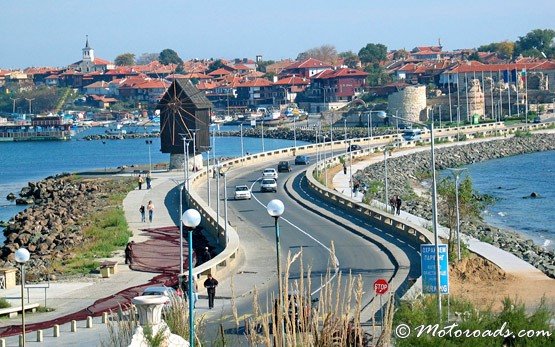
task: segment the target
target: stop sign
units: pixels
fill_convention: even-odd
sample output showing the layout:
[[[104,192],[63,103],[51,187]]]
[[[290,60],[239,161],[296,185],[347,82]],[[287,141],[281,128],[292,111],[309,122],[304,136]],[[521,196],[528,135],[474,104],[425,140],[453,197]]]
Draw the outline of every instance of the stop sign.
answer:
[[[389,286],[387,281],[384,279],[379,279],[374,282],[374,289],[376,294],[381,295],[385,294],[387,291]]]

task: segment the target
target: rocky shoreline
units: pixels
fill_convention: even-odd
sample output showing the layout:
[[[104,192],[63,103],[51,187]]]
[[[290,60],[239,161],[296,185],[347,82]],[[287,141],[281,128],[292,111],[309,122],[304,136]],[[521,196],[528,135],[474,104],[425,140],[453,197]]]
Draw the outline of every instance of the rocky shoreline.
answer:
[[[93,213],[101,209],[109,203],[107,201],[112,188],[106,183],[110,180],[96,179],[92,180],[78,179],[68,174],[64,174],[46,178],[38,182],[29,182],[27,186],[21,189],[19,203],[30,204],[28,208],[11,218],[4,232],[6,239],[0,250],[0,267],[15,267],[15,251],[21,247],[26,247],[32,255],[27,267],[28,279],[32,281],[55,277],[52,266],[55,261],[61,261],[74,257],[73,249],[85,241],[83,230],[91,222],[86,219]]]
[[[294,140],[295,134],[298,141],[312,142],[316,142],[316,128],[310,129],[308,130],[297,127],[294,133],[292,128],[282,127],[272,129],[264,129],[264,138],[291,140]],[[368,136],[368,130],[365,128],[351,128],[347,127],[346,131],[348,139],[359,138]],[[262,135],[260,128],[243,128],[243,137],[251,137],[260,138]],[[388,128],[373,128],[372,132],[373,136],[380,136],[388,134],[395,133],[395,130]],[[345,130],[341,127],[334,127],[333,134],[334,141],[345,139]],[[218,136],[240,137],[241,131],[219,131]],[[323,129],[318,140],[329,142],[331,138],[331,135],[328,129]]]
[[[508,156],[535,152],[555,150],[555,134],[535,134],[528,137],[514,137],[506,139],[452,146],[436,149],[436,169],[440,170]],[[398,195],[404,197],[412,197],[412,199],[403,199],[403,210],[431,221],[432,216],[430,199],[417,198],[413,188],[413,184],[420,184],[429,174],[430,155],[428,150],[396,158],[388,159],[388,176],[389,196]],[[467,234],[507,251],[528,262],[549,276],[555,279],[555,253],[540,246],[520,234],[490,226],[480,220],[461,220],[461,229]],[[383,161],[369,166],[365,170],[356,172],[355,177],[370,187],[372,181],[383,182]],[[373,198],[383,202],[383,193],[381,188]],[[440,225],[445,221],[439,216]]]

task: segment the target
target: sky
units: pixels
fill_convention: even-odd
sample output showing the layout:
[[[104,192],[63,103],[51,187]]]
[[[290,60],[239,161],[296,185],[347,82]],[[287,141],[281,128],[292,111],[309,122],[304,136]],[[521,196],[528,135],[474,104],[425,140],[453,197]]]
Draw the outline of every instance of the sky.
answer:
[[[146,52],[158,53],[165,48],[174,49],[183,59],[196,58],[255,58],[259,53],[265,59],[296,58],[298,53],[323,44],[333,44],[339,52],[350,50],[357,52],[368,43],[383,43],[390,49],[411,49],[417,46],[436,45],[440,37],[444,49],[470,48],[496,41],[515,40],[534,29],[555,29],[555,0],[530,0],[526,1],[504,0],[396,0],[392,1],[358,0],[329,1],[325,0],[208,0],[200,1],[178,0],[96,0],[92,1],[66,0],[0,0],[0,68],[23,68],[31,66],[45,66],[64,67],[81,59],[86,34],[97,57],[113,61],[118,54],[129,52],[139,55]]]

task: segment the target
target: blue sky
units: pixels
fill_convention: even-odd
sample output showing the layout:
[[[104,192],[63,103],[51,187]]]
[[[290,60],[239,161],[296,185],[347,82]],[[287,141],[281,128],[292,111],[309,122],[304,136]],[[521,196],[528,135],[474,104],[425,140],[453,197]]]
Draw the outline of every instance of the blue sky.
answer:
[[[97,57],[112,60],[120,53],[131,52],[137,55],[146,52],[159,52],[165,48],[173,48],[182,58],[241,57],[253,58],[259,53],[266,59],[295,58],[298,53],[321,44],[333,44],[339,51],[352,50],[356,52],[367,43],[382,43],[391,49],[402,48],[411,49],[416,46],[436,44],[439,37],[445,49],[465,48],[507,39],[514,40],[535,28],[555,28],[555,0],[516,1],[512,0],[463,1],[405,0],[390,1],[354,0],[333,1],[321,0],[238,0],[234,1],[214,0],[195,1],[181,0],[144,1],[140,0],[71,0],[0,0],[0,68],[20,68],[30,66],[65,66],[81,59],[81,51],[87,34]]]

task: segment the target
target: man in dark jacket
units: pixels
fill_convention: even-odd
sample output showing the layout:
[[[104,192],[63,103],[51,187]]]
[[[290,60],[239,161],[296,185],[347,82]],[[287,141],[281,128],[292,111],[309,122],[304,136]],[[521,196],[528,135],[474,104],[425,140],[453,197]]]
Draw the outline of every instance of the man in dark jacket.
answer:
[[[208,297],[209,303],[209,309],[212,309],[214,306],[214,301],[216,289],[218,282],[217,280],[213,278],[211,274],[207,274],[207,278],[204,283],[204,287],[207,288]]]

